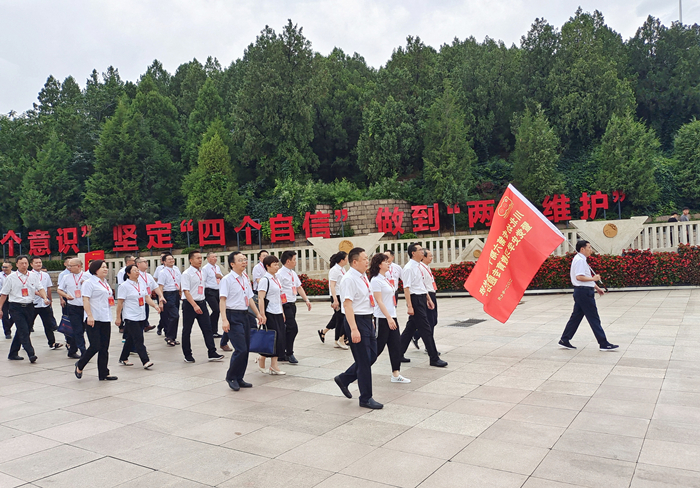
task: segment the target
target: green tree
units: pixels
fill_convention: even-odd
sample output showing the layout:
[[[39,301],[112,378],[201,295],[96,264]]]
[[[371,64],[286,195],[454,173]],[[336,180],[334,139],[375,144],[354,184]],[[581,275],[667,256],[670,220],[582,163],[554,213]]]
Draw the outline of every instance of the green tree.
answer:
[[[647,127],[642,123],[635,120],[630,113],[623,116],[612,115],[599,146],[594,150],[593,157],[596,165],[599,169],[597,176],[597,188],[608,193],[617,190],[621,190],[628,196],[631,203],[637,207],[641,207],[657,203],[659,188],[655,178],[656,168],[660,158],[659,148],[660,144],[653,130]]]
[[[211,218],[222,218],[230,224],[238,224],[243,215],[247,201],[239,194],[237,183],[232,170],[228,148],[215,130],[209,140],[204,139],[199,149],[199,155],[197,164],[185,178],[183,184],[183,191],[187,196],[185,212],[189,217],[198,219]]]
[[[223,101],[217,90],[213,79],[208,78],[199,91],[198,97],[193,110],[189,115],[187,140],[183,147],[182,153],[183,157],[182,160],[186,169],[195,164],[198,158],[199,146],[202,140],[202,136],[212,122],[216,119],[220,119]]]
[[[424,131],[424,178],[429,190],[432,194],[431,201],[439,201],[449,205],[465,201],[474,186],[473,166],[476,162],[477,157],[471,145],[463,111],[459,105],[450,82],[446,79],[443,95],[434,102],[429,111]]]
[[[527,108],[522,116],[514,122],[515,149],[512,155],[514,184],[526,197],[536,204],[540,204],[546,196],[562,192],[564,188],[564,181],[557,169],[557,163],[559,159],[560,141],[557,135],[550,125],[548,119],[539,105],[534,112]]]
[[[373,100],[363,114],[363,129],[358,142],[358,163],[371,183],[395,174],[403,176],[411,174],[415,169],[416,154],[421,146],[412,118],[407,112],[404,103],[390,96],[383,105]]]
[[[150,223],[157,219],[166,220],[174,200],[178,197],[179,183],[177,176],[180,172],[179,165],[171,160],[169,151],[152,136],[143,114],[121,100],[115,113],[105,124],[96,151],[95,173],[87,180],[82,210],[90,223],[95,226],[95,230],[105,235],[114,224],[128,223],[141,224]]]
[[[252,44],[246,49],[243,60],[246,66],[233,115],[234,123],[234,140],[240,148],[240,160],[242,165],[256,169],[258,175],[270,182],[281,176],[305,177],[319,166],[318,158],[309,145],[313,139],[314,105],[317,94],[313,81],[313,54],[310,42],[302,35],[302,30],[290,20],[278,36],[273,29],[266,27]]]
[[[696,209],[700,204],[700,120],[694,120],[691,122],[683,125],[678,131],[674,140],[674,156],[677,166],[677,182],[681,195],[685,200],[686,204],[691,205]]]
[[[550,97],[548,90],[547,81],[554,66],[556,53],[559,47],[561,38],[559,33],[554,26],[548,24],[546,20],[537,18],[532,25],[530,30],[526,35],[521,37],[520,47],[521,57],[519,65],[520,71],[520,78],[523,85],[526,97],[539,103],[546,111],[549,107]]]
[[[24,174],[22,181],[19,206],[23,222],[26,227],[33,227],[50,228],[67,226],[79,219],[80,188],[78,180],[70,171],[71,159],[71,153],[68,146],[60,140],[57,134],[53,133],[38,155],[37,159],[33,161]]]

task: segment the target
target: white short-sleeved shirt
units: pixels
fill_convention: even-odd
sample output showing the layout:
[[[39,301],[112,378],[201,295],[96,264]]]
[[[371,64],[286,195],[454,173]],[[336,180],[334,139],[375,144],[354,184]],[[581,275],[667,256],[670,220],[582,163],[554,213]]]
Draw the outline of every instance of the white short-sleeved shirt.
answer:
[[[0,290],[1,290],[8,275],[5,274],[4,271],[0,271]]]
[[[39,279],[37,274],[28,272],[26,276],[16,271],[5,278],[0,294],[8,296],[9,302],[15,303],[28,304],[34,302],[34,297],[37,291],[44,289]],[[23,288],[27,290],[25,293],[22,292]]]
[[[94,321],[107,322],[111,322],[111,307],[108,299],[113,296],[113,291],[107,282],[94,276],[92,278],[83,282],[81,290],[83,297],[89,298],[90,307]],[[84,319],[87,319],[87,313],[84,313]]]
[[[436,284],[433,276],[432,271],[429,266],[423,263],[419,263],[420,271],[421,271],[421,275],[423,279],[425,287],[429,292],[436,292],[437,290]]]
[[[258,290],[258,280],[265,276],[267,272],[265,266],[260,262],[255,265],[252,271],[253,285],[253,290],[256,291]]]
[[[285,267],[281,267],[276,274],[276,276],[282,286],[282,293],[284,293],[286,297],[287,303],[295,303],[297,299],[297,289],[302,286],[302,284],[296,272]]]
[[[267,271],[260,281],[258,291],[266,291],[265,297],[269,302],[266,311],[271,314],[282,314],[283,312],[281,297],[281,284],[277,278],[269,273]]]
[[[166,267],[162,264],[158,266],[155,268],[153,275],[154,280],[158,281],[159,273]]]
[[[205,288],[217,290],[221,289],[220,288],[220,279],[216,277],[216,273],[217,274],[223,275],[221,268],[218,264],[213,265],[207,262],[202,268],[203,277],[204,277]]]
[[[150,295],[158,286],[153,276],[146,272],[139,271],[139,277],[138,282],[147,287],[147,294]]]
[[[386,308],[392,318],[396,318],[396,310],[394,302],[395,297],[393,288],[390,283],[387,277],[380,274],[371,279],[370,284],[370,290],[372,293],[379,292],[381,293],[382,301]],[[386,318],[379,307],[375,298],[375,305],[373,313],[375,317],[382,318]]]
[[[370,292],[369,281],[366,276],[351,268],[344,276],[340,283],[341,310],[344,315],[346,313],[344,303],[346,299],[351,300],[353,309],[355,315],[371,315],[374,311],[370,301]]]
[[[586,256],[581,253],[577,253],[573,258],[570,271],[570,276],[573,286],[595,288],[595,282],[591,281],[580,281],[575,278],[579,275],[588,276],[592,276],[591,270],[587,262]]]
[[[337,287],[339,283],[342,279],[345,274],[345,269],[336,263],[329,271],[328,275],[329,285],[329,293],[332,293],[330,286],[330,282],[332,281],[336,282],[336,293],[338,293],[338,289]]]
[[[389,269],[386,274],[386,276],[395,291],[398,290],[399,285],[399,281],[402,276],[402,267],[395,263],[391,263]]]
[[[63,276],[62,280],[59,280],[58,289],[73,297],[73,300],[67,300],[68,304],[82,307],[83,305],[81,290],[81,285],[88,277],[83,271],[79,274],[71,273]]]
[[[183,292],[182,298],[185,299],[184,291],[189,291],[194,301],[199,302],[205,300],[204,287],[204,279],[202,271],[192,266],[190,266],[182,275],[181,280],[181,284]]]
[[[404,288],[409,288],[411,295],[423,295],[427,294],[427,289],[424,282],[419,263],[411,258],[402,270],[402,279]]]
[[[117,289],[123,282],[124,284],[124,278],[126,267],[127,266],[123,266],[117,273],[116,277],[117,285]]]
[[[127,279],[118,290],[118,300],[124,300],[123,304],[122,313],[123,318],[132,321],[142,321],[146,319],[146,314],[145,310],[147,293],[146,288],[143,284]]]
[[[167,292],[172,291],[177,291],[181,289],[181,273],[179,269],[175,266],[171,267],[164,267],[162,271],[158,274],[158,284],[163,286],[163,291]]]
[[[226,309],[245,311],[248,309],[249,300],[253,298],[253,293],[251,285],[245,273],[241,276],[232,271],[220,281],[219,295],[226,299]]]
[[[39,278],[40,283],[41,283],[43,288],[48,291],[53,284],[51,279],[48,273],[40,271],[39,272],[32,270],[28,273],[36,274]],[[45,304],[43,299],[38,295],[34,294],[34,304],[35,308],[45,308],[49,306]]]

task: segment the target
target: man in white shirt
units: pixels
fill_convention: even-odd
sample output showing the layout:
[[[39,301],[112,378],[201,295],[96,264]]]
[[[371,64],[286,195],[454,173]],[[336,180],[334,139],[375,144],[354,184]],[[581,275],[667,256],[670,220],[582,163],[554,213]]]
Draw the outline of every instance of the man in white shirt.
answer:
[[[135,256],[131,255],[126,255],[124,258],[124,266],[117,273],[116,282],[117,290],[124,282],[124,277],[126,266],[135,264]]]
[[[140,258],[136,258],[135,263],[139,271],[139,278],[138,282],[147,289],[147,293],[151,296],[155,292],[158,297],[158,303],[161,308],[163,307],[164,299],[161,290],[153,276],[147,272],[149,265],[148,261],[144,258],[138,257]],[[155,326],[150,325],[150,322],[143,331],[146,332],[152,330]],[[146,321],[148,321],[150,307],[145,307]]]
[[[87,277],[82,268],[82,261],[77,258],[72,258],[69,264],[70,273],[63,276],[58,285],[58,293],[66,302],[65,310],[70,322],[73,333],[69,344],[68,357],[75,359],[81,358],[76,352],[84,353],[86,349],[85,345],[83,316],[84,314],[83,301],[81,294],[81,287],[82,283]]]
[[[161,314],[166,316],[164,325],[165,331],[165,342],[170,346],[175,346],[180,344],[177,340],[177,334],[179,319],[180,300],[181,288],[181,272],[175,265],[175,260],[172,254],[168,254],[163,257],[164,268],[159,274],[158,279],[158,283],[164,298],[164,308]]]
[[[353,398],[347,386],[357,379],[360,392],[359,404],[361,408],[380,409],[384,406],[372,398],[372,387],[371,366],[376,361],[377,353],[376,331],[373,319],[374,299],[370,291],[369,281],[366,275],[369,264],[368,256],[363,248],[354,248],[348,253],[348,258],[351,268],[343,277],[340,283],[340,293],[342,310],[345,316],[345,328],[346,336],[351,338],[350,348],[355,361],[345,372],[333,378],[342,393],[348,398]]]
[[[38,293],[46,305],[50,303],[40,282],[35,274],[28,272],[29,260],[27,256],[21,255],[16,260],[17,271],[6,276],[0,294],[0,319],[3,315],[2,307],[7,299],[10,303],[9,310],[15,322],[16,332],[9,351],[8,360],[21,360],[25,359],[18,354],[21,346],[28,355],[31,363],[35,363],[37,359],[30,338],[29,327],[34,314],[34,295]]]
[[[402,280],[409,318],[401,337],[401,352],[405,353],[415,331],[417,331],[425,346],[430,358],[430,366],[445,367],[448,363],[440,359],[437,351],[428,317],[428,309],[433,309],[434,305],[425,285],[424,277],[425,273],[420,264],[424,256],[424,252],[420,244],[412,243],[407,250],[410,259],[403,269],[402,274]],[[404,357],[401,362],[409,362],[410,360]]]
[[[191,347],[191,330],[196,318],[204,339],[205,345],[208,351],[208,361],[220,361],[225,357],[217,353],[213,338],[209,315],[205,299],[203,274],[201,269],[202,261],[201,253],[197,251],[191,251],[188,256],[190,267],[182,274],[181,281],[184,301],[182,307],[183,316],[182,347],[185,363],[195,363]]]
[[[11,330],[12,326],[14,323],[10,315],[9,310],[9,301],[5,301],[2,308],[3,316],[2,321],[6,340],[7,339],[12,339]],[[1,290],[5,280],[12,272],[12,264],[8,262],[2,262],[2,271],[0,274],[0,288]]]
[[[52,281],[48,273],[42,271],[42,259],[39,257],[33,257],[31,261],[32,270],[29,272],[37,275],[42,286],[49,301],[47,305],[39,294],[34,295],[34,317],[31,323],[32,327],[35,322],[37,316],[41,317],[46,337],[48,341],[49,348],[55,350],[61,348],[62,344],[55,341],[54,329],[55,319],[53,314],[53,310],[50,304],[52,300],[51,289],[53,285]]]
[[[219,292],[220,282],[223,277],[222,270],[218,263],[219,259],[215,252],[209,252],[207,255],[207,262],[202,268],[202,273],[204,278],[205,288],[205,300],[211,311],[210,316],[210,321],[212,329],[213,338],[222,338],[218,331],[218,324],[220,315],[219,302]]]
[[[266,269],[262,261],[270,254],[265,250],[261,250],[258,254],[259,263],[253,268],[252,273],[252,277],[253,281],[252,285],[253,287],[253,291],[257,293],[258,289],[258,283],[262,277],[265,277]]]
[[[237,392],[241,388],[249,388],[253,385],[243,380],[249,356],[250,336],[251,327],[248,318],[248,311],[249,307],[256,316],[257,320],[263,325],[266,321],[266,317],[260,313],[252,299],[253,295],[251,285],[245,273],[248,261],[244,254],[237,251],[231,253],[228,257],[228,263],[231,271],[220,281],[220,309],[225,311],[222,315],[222,328],[224,332],[224,338],[229,339],[234,349],[226,376],[226,380],[230,388]]]
[[[572,260],[570,272],[570,277],[574,290],[573,296],[575,304],[573,312],[567,324],[559,342],[560,346],[567,349],[576,349],[570,342],[577,330],[584,316],[587,320],[599,345],[600,351],[612,351],[620,346],[609,343],[603,330],[595,301],[595,292],[603,297],[604,291],[595,283],[601,280],[600,275],[593,272],[587,262],[587,258],[594,252],[588,240],[579,240],[576,245],[577,254]]]
[[[294,269],[297,263],[297,257],[295,251],[288,250],[283,252],[281,256],[282,269],[277,273],[284,297],[282,301],[285,320],[286,349],[285,354],[279,354],[278,361],[287,361],[292,364],[297,364],[298,362],[293,353],[294,344],[295,338],[298,333],[298,325],[296,321],[296,307],[297,293],[303,297],[309,311],[311,311],[311,304],[303,288],[300,280]]]
[[[157,284],[160,272],[164,269],[165,265],[163,264],[165,260],[166,256],[172,254],[168,251],[162,251],[160,261],[161,259],[161,264],[157,266],[153,273],[153,277]],[[159,314],[159,320],[157,334],[161,335],[167,321],[165,312],[164,313]],[[163,303],[160,303],[161,310],[164,310]]]

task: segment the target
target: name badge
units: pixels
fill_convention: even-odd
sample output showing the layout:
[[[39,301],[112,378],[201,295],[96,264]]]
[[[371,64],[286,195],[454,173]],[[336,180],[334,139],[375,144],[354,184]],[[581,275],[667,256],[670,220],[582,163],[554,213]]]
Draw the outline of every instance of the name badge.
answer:
[[[220,280],[221,282],[220,278],[216,278],[216,281],[217,285],[220,284]]]
[[[147,294],[149,294],[150,296],[151,292],[151,288],[149,287],[147,287]]]
[[[245,306],[248,307],[249,305],[249,299],[246,295],[244,298],[244,300]]]
[[[433,287],[434,291],[437,291],[437,287],[435,282],[433,282]]]
[[[21,295],[24,297],[28,297],[29,295],[28,288],[22,288],[21,291]]]
[[[113,296],[111,296],[108,298],[109,306],[113,306],[115,305],[115,301]]]
[[[370,294],[369,298],[370,302],[370,304],[373,308],[375,305],[374,297]]]
[[[393,297],[393,303],[396,308],[397,305],[397,299],[395,295]]]
[[[80,298],[81,296],[81,290],[76,289],[74,295],[75,298]]]
[[[204,292],[204,287],[202,286],[198,286],[198,290],[197,293],[198,295],[202,295]]]
[[[389,283],[393,288],[395,285],[395,281],[394,279],[390,279],[389,282]]]
[[[280,296],[281,298],[281,302],[282,304],[286,304],[287,303],[287,299],[286,294],[282,293]]]
[[[294,285],[292,288],[292,295],[295,296],[297,295],[297,289]]]
[[[139,306],[144,306],[145,302],[145,301],[144,297],[141,297],[140,295],[139,300]]]

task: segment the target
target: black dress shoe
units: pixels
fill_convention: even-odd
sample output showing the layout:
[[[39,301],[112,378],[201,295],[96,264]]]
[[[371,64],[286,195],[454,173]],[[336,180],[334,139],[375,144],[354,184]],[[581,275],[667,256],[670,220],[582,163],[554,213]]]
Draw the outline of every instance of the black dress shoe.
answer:
[[[343,394],[348,398],[352,398],[352,395],[347,386],[344,385],[341,381],[338,375],[334,379],[335,382],[338,386]]]
[[[103,380],[111,381],[116,380],[119,378],[115,376],[107,376],[103,378],[100,378],[101,382]]]
[[[219,335],[221,334],[215,333],[213,334],[213,338],[220,338],[223,336]]]
[[[291,364],[298,364],[299,362],[295,357],[294,355],[290,355],[288,358],[288,362]]]
[[[241,388],[252,388],[253,386],[252,384],[247,382],[243,380],[239,380],[238,383]]]
[[[445,367],[449,364],[446,361],[439,359],[435,361],[430,361],[430,366],[441,367]]]
[[[83,372],[78,370],[80,369],[78,367],[78,362],[76,362],[75,365],[75,370],[74,372],[77,379],[81,379],[83,374]]]
[[[5,334],[5,339],[12,339],[12,335],[10,334]]]
[[[409,358],[403,357],[400,360],[400,362],[405,363],[409,363],[411,360]]]
[[[240,390],[240,386],[237,380],[233,379],[227,381],[230,388],[234,391],[238,391]]]
[[[80,359],[81,356],[76,353],[70,353],[66,356],[69,358],[76,359]]]
[[[25,359],[21,356],[17,355],[12,355],[14,356],[8,356],[8,359],[11,360],[21,360]]]
[[[38,358],[36,355],[32,355],[34,356],[30,356],[29,361],[30,359],[30,363],[32,363],[32,364],[36,362]]]
[[[360,407],[372,409],[382,409],[384,405],[376,401],[372,398],[371,398],[365,403],[359,403]]]
[[[416,338],[412,338],[412,342],[414,345],[416,349],[420,349],[420,347],[418,343],[418,339]]]

